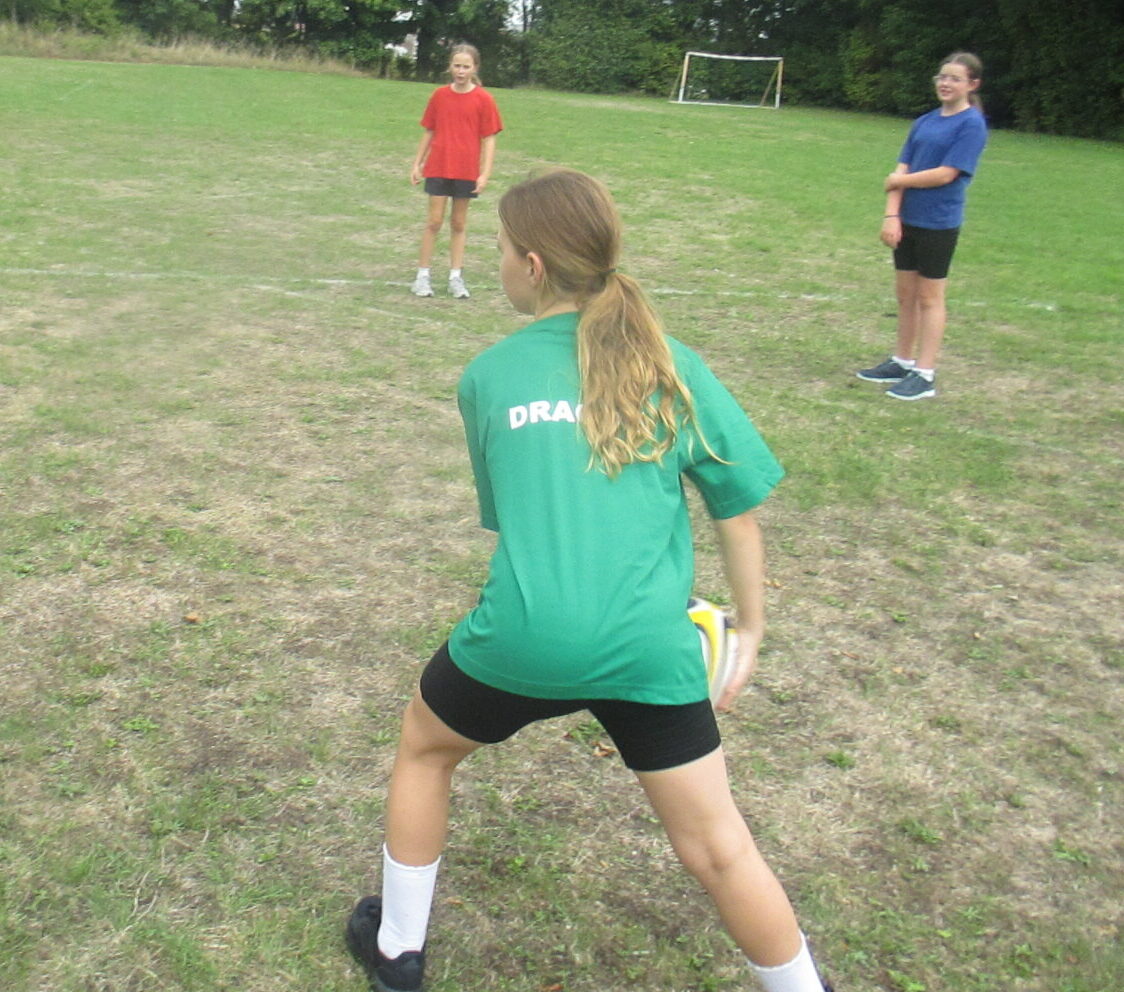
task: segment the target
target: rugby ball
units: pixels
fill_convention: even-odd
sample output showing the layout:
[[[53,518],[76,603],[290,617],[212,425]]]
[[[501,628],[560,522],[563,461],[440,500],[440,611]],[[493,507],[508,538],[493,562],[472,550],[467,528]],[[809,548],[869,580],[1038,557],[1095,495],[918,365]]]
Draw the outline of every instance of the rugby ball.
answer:
[[[738,636],[731,617],[725,610],[706,600],[698,597],[691,597],[688,602],[688,614],[699,635],[703,660],[706,670],[711,704],[715,704],[733,676],[737,666]]]

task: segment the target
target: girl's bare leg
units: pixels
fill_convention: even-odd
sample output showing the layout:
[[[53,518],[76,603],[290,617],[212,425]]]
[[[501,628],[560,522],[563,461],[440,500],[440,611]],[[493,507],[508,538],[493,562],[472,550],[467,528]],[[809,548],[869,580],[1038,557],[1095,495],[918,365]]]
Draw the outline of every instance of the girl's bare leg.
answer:
[[[435,244],[443,223],[446,205],[447,197],[429,196],[426,223],[423,230],[418,264],[420,268],[430,268]]]
[[[455,270],[463,268],[467,236],[467,218],[470,201],[469,197],[452,200],[452,208],[450,216],[450,268]]]
[[[947,311],[945,299],[947,280],[918,277],[917,282],[919,352],[916,356],[918,368],[936,369],[947,320]]]
[[[897,337],[894,355],[905,359],[915,358],[920,328],[919,286],[920,276],[916,271],[895,270],[895,287],[898,306],[897,329]]]
[[[405,865],[427,865],[435,862],[443,850],[447,834],[449,799],[452,775],[457,765],[481,745],[453,732],[433,712],[418,693],[410,702],[404,714],[399,746],[390,782],[386,811],[386,846],[394,860]]]
[[[790,963],[801,951],[802,941],[797,921],[785,892],[758,851],[749,830],[730,793],[723,750],[719,748],[702,759],[666,771],[638,773],[638,777],[680,860],[708,891],[728,932],[751,962],[769,967]]]

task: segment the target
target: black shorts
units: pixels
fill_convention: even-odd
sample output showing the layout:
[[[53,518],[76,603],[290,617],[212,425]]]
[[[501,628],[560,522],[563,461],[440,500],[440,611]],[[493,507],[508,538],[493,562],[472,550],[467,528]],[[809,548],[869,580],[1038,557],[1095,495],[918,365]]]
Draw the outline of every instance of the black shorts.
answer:
[[[959,228],[936,230],[902,224],[902,240],[893,253],[895,269],[901,271],[915,271],[925,279],[943,279],[947,277],[959,234]]]
[[[476,182],[472,180],[461,180],[432,177],[427,177],[424,184],[425,192],[432,196],[450,197],[454,199],[466,199],[475,198],[479,195],[475,192]]]
[[[532,722],[587,710],[599,721],[612,740],[626,766],[636,772],[654,772],[676,767],[710,754],[722,743],[710,700],[680,705],[660,705],[618,700],[582,699],[565,700],[532,698],[496,689],[473,679],[456,667],[445,644],[436,652],[421,675],[420,691],[425,702],[448,727],[470,740],[483,744],[502,742]]]

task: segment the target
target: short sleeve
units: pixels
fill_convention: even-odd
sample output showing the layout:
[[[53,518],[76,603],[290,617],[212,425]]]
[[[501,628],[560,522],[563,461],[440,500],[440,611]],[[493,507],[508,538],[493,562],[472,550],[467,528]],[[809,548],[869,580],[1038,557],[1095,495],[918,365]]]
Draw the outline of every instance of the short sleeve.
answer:
[[[916,133],[922,118],[918,118],[912,124],[905,140],[899,153],[897,161],[907,165],[911,165],[914,154],[913,144]]]
[[[976,112],[965,119],[941,164],[955,168],[967,175],[974,175],[980,157],[987,142],[987,127],[982,115]]]
[[[503,125],[494,98],[484,90],[485,100],[481,101],[481,105],[479,117],[479,134],[481,138],[492,136],[503,130]]]
[[[725,519],[754,508],[765,500],[784,475],[783,469],[748,416],[735,399],[697,355],[684,348],[691,357],[683,363],[688,373],[685,378],[692,392],[698,431],[687,430],[681,444],[681,471],[698,489],[712,518]]]
[[[436,104],[440,90],[436,90],[430,97],[428,101],[420,123],[422,127],[428,130],[436,130],[437,124],[437,113]]]
[[[485,456],[486,439],[483,435],[484,427],[477,415],[475,383],[467,371],[458,386],[458,404],[463,423],[479,506],[481,527],[498,532],[499,528],[493,490]]]

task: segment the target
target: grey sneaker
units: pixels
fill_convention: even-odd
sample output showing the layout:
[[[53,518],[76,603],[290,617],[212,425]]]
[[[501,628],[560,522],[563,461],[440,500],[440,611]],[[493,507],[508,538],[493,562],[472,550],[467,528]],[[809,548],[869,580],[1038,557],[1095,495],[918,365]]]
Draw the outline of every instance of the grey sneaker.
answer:
[[[858,378],[868,381],[884,383],[894,383],[902,381],[909,374],[910,370],[906,369],[891,358],[874,367],[860,370],[856,374]]]
[[[411,291],[415,296],[422,297],[431,297],[434,295],[428,274],[418,274],[411,287]]]
[[[373,992],[417,992],[422,989],[425,963],[425,949],[419,952],[409,951],[390,961],[378,950],[377,937],[381,919],[381,898],[374,896],[368,896],[361,899],[355,906],[347,924],[345,935],[347,946],[353,957],[363,968]]]
[[[471,297],[462,277],[458,276],[450,276],[448,284],[448,290],[451,297],[458,299],[466,299]]]
[[[915,371],[910,371],[906,377],[886,391],[887,395],[897,399],[906,400],[916,400],[936,396],[935,380],[929,381]]]

